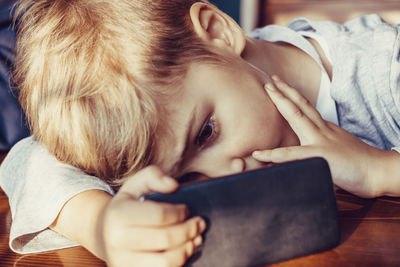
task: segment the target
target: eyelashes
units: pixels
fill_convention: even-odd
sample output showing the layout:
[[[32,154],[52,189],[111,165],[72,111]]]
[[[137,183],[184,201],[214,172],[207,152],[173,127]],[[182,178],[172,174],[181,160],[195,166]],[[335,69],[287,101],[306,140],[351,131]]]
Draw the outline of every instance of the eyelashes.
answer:
[[[215,141],[219,134],[219,129],[218,124],[216,120],[215,115],[213,115],[210,117],[205,121],[196,137],[195,142],[196,146],[201,147],[209,146],[210,145]]]

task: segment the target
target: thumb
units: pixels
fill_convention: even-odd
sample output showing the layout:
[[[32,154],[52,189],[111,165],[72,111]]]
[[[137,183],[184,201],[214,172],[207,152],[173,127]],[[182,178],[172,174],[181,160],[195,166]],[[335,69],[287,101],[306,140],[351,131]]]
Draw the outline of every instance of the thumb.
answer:
[[[176,190],[179,186],[178,182],[174,179],[166,175],[159,167],[153,165],[145,168],[128,178],[119,191],[117,195],[122,195],[137,199],[144,195],[154,192],[166,193],[170,193]]]
[[[281,163],[289,161],[298,160],[316,156],[316,150],[309,146],[290,146],[288,147],[282,147],[273,149],[263,150],[257,150],[252,153],[253,158],[259,161],[266,162]]]

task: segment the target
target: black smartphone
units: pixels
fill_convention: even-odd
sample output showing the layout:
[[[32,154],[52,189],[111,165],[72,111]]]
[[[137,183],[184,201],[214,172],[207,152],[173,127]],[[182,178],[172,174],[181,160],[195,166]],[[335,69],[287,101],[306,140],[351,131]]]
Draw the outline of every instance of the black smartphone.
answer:
[[[229,267],[264,266],[268,264],[330,249],[336,246],[339,242],[340,237],[335,194],[328,163],[323,158],[311,158],[304,160],[296,161],[270,167],[219,178],[182,187],[172,194],[154,194],[145,196],[144,199],[174,203],[183,203],[188,205],[192,216],[201,216],[206,219],[208,225],[204,235],[204,242],[202,246],[188,261],[185,266],[218,267]]]

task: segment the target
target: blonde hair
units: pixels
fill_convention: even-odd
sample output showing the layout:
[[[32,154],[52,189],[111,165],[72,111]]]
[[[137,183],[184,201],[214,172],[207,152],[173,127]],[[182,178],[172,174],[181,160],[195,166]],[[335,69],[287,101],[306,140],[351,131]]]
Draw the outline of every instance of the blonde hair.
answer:
[[[159,116],[163,110],[160,98],[168,93],[167,88],[181,79],[184,75],[190,62],[201,60],[214,61],[219,57],[204,45],[194,32],[189,19],[189,9],[194,2],[208,2],[192,0],[163,0],[145,1],[123,0],[22,0],[17,4],[16,15],[16,24],[18,28],[16,57],[14,69],[14,79],[20,91],[20,101],[26,113],[34,137],[61,161],[69,163],[114,185],[121,183],[123,177],[134,173],[152,161],[155,144],[155,132],[160,127]]]

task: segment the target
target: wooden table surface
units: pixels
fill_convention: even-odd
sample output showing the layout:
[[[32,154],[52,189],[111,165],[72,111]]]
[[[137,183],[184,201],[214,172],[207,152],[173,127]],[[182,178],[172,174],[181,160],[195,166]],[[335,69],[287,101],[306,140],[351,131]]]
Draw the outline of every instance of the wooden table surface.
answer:
[[[382,266],[387,267],[400,266],[400,198],[361,199],[345,192],[339,191],[337,197],[339,212],[339,219],[341,230],[341,240],[340,245],[332,250],[271,265],[275,267],[288,266],[297,267],[301,266],[314,267],[344,267],[348,266],[361,267],[367,266],[376,267]],[[82,247],[78,247],[43,253],[28,255],[19,255],[11,251],[8,246],[8,237],[11,221],[11,217],[7,197],[0,188],[0,267],[7,266],[106,266],[103,262],[99,260]],[[4,154],[0,154],[0,163],[4,157]]]

